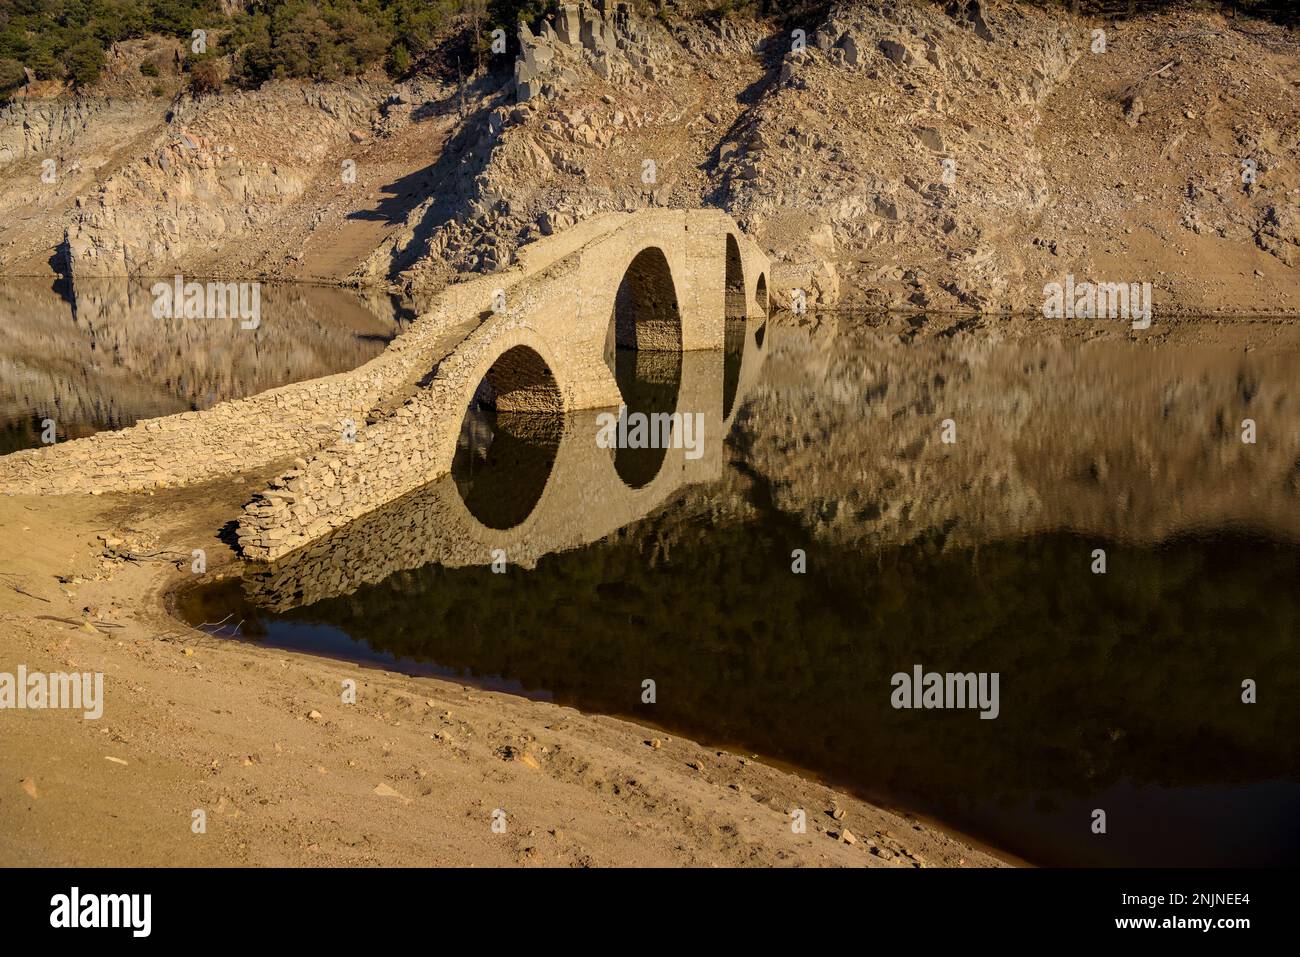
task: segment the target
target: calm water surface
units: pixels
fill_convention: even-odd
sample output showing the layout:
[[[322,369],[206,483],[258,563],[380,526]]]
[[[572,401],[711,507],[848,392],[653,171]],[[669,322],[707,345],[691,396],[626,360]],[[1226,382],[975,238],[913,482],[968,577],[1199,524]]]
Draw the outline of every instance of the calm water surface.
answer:
[[[243,639],[479,683],[654,723],[709,742],[789,762],[893,807],[928,814],[1035,863],[1104,865],[1293,864],[1300,849],[1300,509],[1300,349],[1278,327],[1260,324],[1250,350],[1193,334],[1138,339],[1063,335],[1059,326],[917,336],[917,322],[820,317],[729,329],[727,350],[667,363],[623,355],[618,372],[630,407],[702,412],[706,424],[703,452],[597,449],[595,412],[540,423],[471,407],[452,473],[295,556],[183,595],[180,610],[192,623],[237,622]],[[999,717],[983,721],[976,710],[898,710],[890,704],[893,674],[926,671],[999,673]],[[643,679],[657,682],[657,703],[641,703]],[[1107,812],[1107,833],[1091,833],[1094,808]],[[1257,704],[1242,703],[1246,680],[1257,683]],[[497,549],[510,559],[504,574],[490,567]],[[945,419],[955,425],[955,443],[941,441]],[[1254,442],[1242,442],[1245,419],[1255,422]]]
[[[364,297],[348,290],[296,285],[262,284],[260,325],[254,330],[242,329],[238,319],[160,319],[153,316],[152,280],[92,279],[74,283],[13,279],[0,282],[0,454],[40,445],[45,420],[53,420],[58,441],[127,427],[141,419],[206,408],[220,401],[252,395],[274,387],[355,368],[379,353],[409,317],[389,297]]]

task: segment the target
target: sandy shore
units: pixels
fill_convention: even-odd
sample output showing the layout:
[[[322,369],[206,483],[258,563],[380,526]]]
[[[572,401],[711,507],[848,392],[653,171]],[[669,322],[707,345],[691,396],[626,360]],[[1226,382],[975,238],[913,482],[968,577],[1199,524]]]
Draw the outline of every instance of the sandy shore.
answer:
[[[0,672],[103,672],[105,705],[98,721],[68,710],[0,710],[5,743],[0,752],[0,863],[8,865],[521,865],[554,866],[669,865],[991,866],[1001,862],[955,837],[774,767],[624,721],[432,678],[415,678],[350,663],[210,638],[168,615],[168,593],[192,578],[188,550],[203,548],[212,575],[235,560],[220,534],[247,495],[247,482],[241,479],[147,495],[0,498],[5,555],[0,562]],[[357,684],[357,704],[341,703],[342,681]],[[806,809],[806,832],[794,833],[790,811]],[[206,817],[206,833],[194,833],[195,812]],[[504,811],[504,830],[492,828],[496,811]]]

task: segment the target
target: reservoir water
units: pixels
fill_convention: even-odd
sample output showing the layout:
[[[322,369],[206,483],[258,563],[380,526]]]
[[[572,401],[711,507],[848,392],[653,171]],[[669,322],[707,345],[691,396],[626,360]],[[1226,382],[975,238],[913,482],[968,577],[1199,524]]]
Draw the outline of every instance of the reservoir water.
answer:
[[[601,449],[597,412],[553,418],[497,413],[477,400],[467,411],[452,472],[293,556],[182,593],[179,613],[212,633],[459,680],[636,719],[735,750],[783,761],[893,807],[933,817],[1035,863],[1100,865],[1289,864],[1300,849],[1300,547],[1300,349],[1285,325],[1240,320],[1229,330],[1190,322],[1145,338],[1037,322],[932,328],[940,319],[827,315],[729,328],[726,351],[671,358],[612,356],[630,410],[699,412],[706,424],[698,460],[679,449]],[[915,672],[997,677],[996,718],[973,707],[896,708],[896,680]]]
[[[88,279],[75,282],[10,279],[0,283],[0,454],[41,445],[43,434],[62,441],[129,426],[142,419],[211,407],[216,402],[252,395],[274,387],[355,368],[380,352],[409,318],[392,298],[327,287],[262,284],[258,328],[244,329],[239,318],[217,319],[155,318],[152,280]]]

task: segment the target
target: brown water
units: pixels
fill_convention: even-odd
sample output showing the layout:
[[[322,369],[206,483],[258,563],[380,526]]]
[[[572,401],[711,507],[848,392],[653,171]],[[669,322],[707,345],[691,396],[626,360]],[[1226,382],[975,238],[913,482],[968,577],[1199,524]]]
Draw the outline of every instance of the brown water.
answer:
[[[1291,864],[1300,848],[1300,367],[1300,350],[1276,326],[1260,325],[1249,351],[1188,330],[1160,338],[1119,335],[1096,341],[1044,324],[1011,336],[997,326],[926,336],[926,322],[818,317],[752,330],[725,353],[688,357],[679,393],[734,406],[725,434],[708,435],[700,472],[643,459],[631,480],[592,449],[593,417],[576,415],[548,434],[475,409],[453,473],[362,520],[312,550],[183,596],[181,611],[191,622],[239,621],[239,638],[476,682],[654,723],[693,737],[789,762],[890,805],[929,815],[1036,863],[1104,865]],[[998,675],[996,708],[897,708],[894,676],[922,671]],[[519,530],[505,571],[495,572],[475,521],[498,537]],[[641,513],[624,514],[623,488],[654,488]],[[1106,833],[1093,833],[1096,810],[1106,812]],[[655,681],[655,702],[642,700],[645,679]],[[1256,704],[1242,701],[1245,681],[1255,684]]]
[[[92,279],[71,284],[34,280],[6,280],[0,284],[0,454],[41,445],[43,432],[61,441],[130,426],[140,419],[206,408],[218,402],[260,393],[270,388],[355,368],[381,352],[408,317],[389,297],[363,297],[349,290],[307,286],[262,284],[258,328],[243,329],[240,319],[160,319],[153,316],[152,280]]]

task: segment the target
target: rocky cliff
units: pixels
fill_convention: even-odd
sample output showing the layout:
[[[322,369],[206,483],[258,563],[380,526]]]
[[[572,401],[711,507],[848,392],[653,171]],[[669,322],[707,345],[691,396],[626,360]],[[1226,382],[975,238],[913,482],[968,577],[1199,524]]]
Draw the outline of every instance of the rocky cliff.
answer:
[[[762,242],[777,261],[772,294],[782,304],[799,287],[814,306],[835,303],[968,312],[1037,311],[1046,284],[1066,277],[1152,283],[1159,311],[1296,312],[1300,257],[1299,178],[1291,160],[1300,141],[1300,45],[1294,28],[1190,8],[1102,19],[1006,0],[936,3],[845,0],[808,12],[762,18],[720,14],[702,2],[557,4],[537,22],[507,26],[507,51],[485,55],[477,71],[418,77],[397,85],[378,75],[354,82],[304,86],[284,83],[207,98],[141,101],[137,111],[94,112],[84,103],[24,107],[0,119],[0,163],[17,187],[0,193],[9,220],[0,231],[0,269],[23,271],[59,264],[79,275],[186,271],[393,284],[420,295],[465,272],[490,272],[509,263],[517,246],[600,211],[658,205],[723,207]],[[101,150],[93,173],[52,190],[37,180],[41,159],[69,142],[109,141],[121,124],[117,148]],[[71,169],[78,161],[65,145],[60,159]]]

